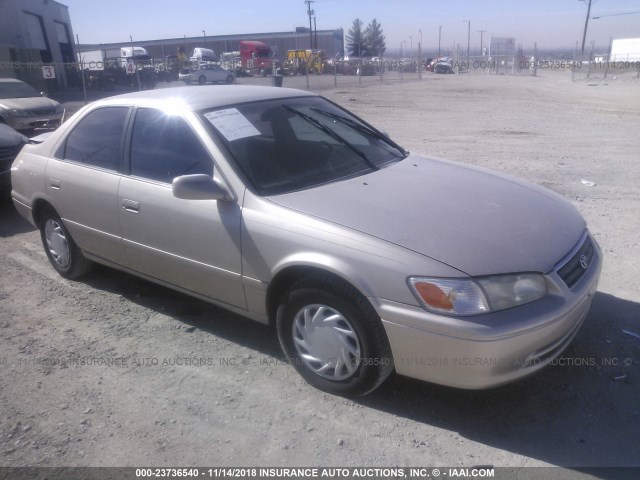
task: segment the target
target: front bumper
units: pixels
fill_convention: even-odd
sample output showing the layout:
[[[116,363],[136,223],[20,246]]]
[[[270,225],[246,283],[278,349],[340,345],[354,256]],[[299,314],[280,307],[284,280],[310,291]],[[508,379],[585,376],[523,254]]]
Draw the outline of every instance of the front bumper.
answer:
[[[38,116],[16,117],[11,117],[7,118],[7,124],[16,130],[23,131],[32,130],[38,128],[55,129],[61,125],[62,113],[44,117]]]
[[[378,309],[391,346],[397,373],[417,379],[454,387],[469,389],[480,389],[501,385],[530,374],[544,367],[565,350],[579,329],[588,313],[601,271],[602,255],[597,243],[592,239],[595,250],[590,266],[578,283],[569,289],[555,271],[548,274],[549,295],[543,299],[517,308],[474,317],[447,317],[427,312],[419,307],[383,300],[379,302]]]

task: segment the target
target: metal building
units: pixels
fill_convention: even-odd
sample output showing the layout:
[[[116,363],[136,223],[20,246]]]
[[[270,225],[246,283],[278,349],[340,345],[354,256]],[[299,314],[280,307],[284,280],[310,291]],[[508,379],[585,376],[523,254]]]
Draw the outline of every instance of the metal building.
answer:
[[[75,61],[73,35],[68,7],[54,0],[0,0],[0,77],[16,77],[43,91],[53,91],[67,86],[68,74]]]
[[[289,49],[308,49],[312,38],[317,49],[323,50],[331,57],[344,54],[344,33],[342,28],[331,30],[319,30],[310,34],[308,29],[299,28],[295,31],[287,32],[236,34],[232,35],[204,36],[149,40],[139,40],[134,38],[132,42],[111,43],[105,44],[83,44],[77,49],[82,52],[97,49],[107,50],[128,47],[132,45],[144,47],[152,58],[160,59],[170,55],[176,55],[179,49],[183,49],[189,57],[196,47],[212,49],[217,54],[239,50],[239,42],[243,40],[255,40],[263,42],[271,47],[277,57],[284,58]]]

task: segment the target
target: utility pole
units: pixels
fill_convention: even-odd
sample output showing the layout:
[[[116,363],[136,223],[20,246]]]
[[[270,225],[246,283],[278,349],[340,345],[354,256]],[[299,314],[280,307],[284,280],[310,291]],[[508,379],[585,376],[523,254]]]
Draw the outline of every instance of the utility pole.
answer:
[[[314,1],[316,0],[305,0],[304,2],[307,6],[307,13],[309,17],[309,23],[310,45],[310,49],[313,49],[313,39],[312,20],[312,16],[316,13],[311,8],[311,4],[316,2]]]
[[[314,49],[316,49],[318,48],[317,43],[317,30],[316,21],[316,17],[314,14],[313,18],[314,32]]]
[[[466,61],[467,68],[467,72],[469,72],[470,68],[469,69],[470,55],[470,20],[465,20],[464,22],[468,23],[468,35],[467,54],[467,63]]]
[[[585,23],[582,41],[581,53],[581,57],[585,56],[584,55],[584,52],[586,37],[589,19],[592,2],[592,0],[579,0],[582,1],[588,1],[588,8]]]
[[[205,30],[202,30],[203,35],[203,39],[204,45],[202,46],[206,47],[206,34]]]
[[[483,56],[484,56],[483,47],[483,34],[487,31],[485,30],[479,30],[478,33],[480,33],[480,55]]]
[[[441,36],[442,26],[439,26],[439,31],[438,48],[438,58],[442,57],[441,56]]]

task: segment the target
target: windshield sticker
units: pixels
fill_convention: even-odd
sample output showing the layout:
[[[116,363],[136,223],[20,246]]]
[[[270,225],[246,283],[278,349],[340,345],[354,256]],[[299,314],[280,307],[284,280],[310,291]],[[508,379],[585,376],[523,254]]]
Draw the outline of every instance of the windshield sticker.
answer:
[[[260,133],[250,122],[250,121],[235,108],[220,110],[203,114],[207,119],[228,141],[232,141],[243,138],[253,136],[260,135]]]

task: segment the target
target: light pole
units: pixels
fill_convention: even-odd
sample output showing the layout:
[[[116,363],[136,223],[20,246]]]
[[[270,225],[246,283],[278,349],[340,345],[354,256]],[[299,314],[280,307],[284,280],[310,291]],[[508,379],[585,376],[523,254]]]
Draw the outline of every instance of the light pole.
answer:
[[[206,34],[205,30],[202,30],[203,35],[204,47],[206,47]]]
[[[409,35],[410,41],[410,57],[413,62],[413,56],[412,41],[412,37],[413,36]]]
[[[439,26],[439,30],[438,47],[438,58],[440,58],[441,54],[441,36],[442,26]]]
[[[487,32],[485,31],[487,30],[479,30],[478,33],[480,33],[480,55],[483,56],[484,56],[483,47],[483,33]]]
[[[420,28],[419,29],[420,36],[420,40],[418,44],[418,74],[419,78],[422,78],[421,75],[422,66],[421,55],[422,32]]]
[[[467,54],[467,60],[466,64],[467,68],[467,72],[469,72],[470,68],[469,69],[470,55],[470,20],[464,20],[463,22],[469,23],[468,24],[468,35]]]

